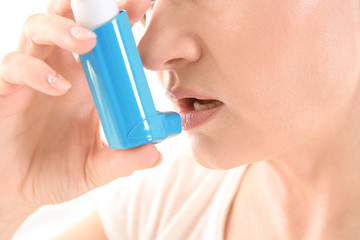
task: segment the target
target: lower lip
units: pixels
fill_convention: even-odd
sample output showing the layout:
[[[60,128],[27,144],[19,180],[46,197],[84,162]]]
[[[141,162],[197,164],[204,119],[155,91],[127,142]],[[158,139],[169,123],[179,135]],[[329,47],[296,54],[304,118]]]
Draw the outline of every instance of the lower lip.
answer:
[[[215,114],[221,109],[223,105],[210,109],[204,110],[198,110],[200,111],[193,110],[184,112],[180,112],[182,125],[183,130],[187,131],[195,128],[206,123],[211,120],[214,115]]]

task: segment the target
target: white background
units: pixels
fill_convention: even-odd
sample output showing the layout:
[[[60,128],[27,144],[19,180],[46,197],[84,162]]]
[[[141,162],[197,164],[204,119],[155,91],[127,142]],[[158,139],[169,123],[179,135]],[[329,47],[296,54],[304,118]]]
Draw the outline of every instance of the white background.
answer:
[[[76,222],[93,210],[96,206],[98,197],[105,190],[101,189],[90,193],[78,199],[56,206],[45,206],[27,220],[20,229],[14,239],[48,239],[56,235]],[[35,13],[45,12],[48,0],[0,0],[0,30],[1,34],[0,49],[0,59],[7,53],[16,50],[18,39],[20,35],[23,23],[28,16]],[[158,110],[171,110],[171,105],[168,100],[164,97],[163,92],[154,76],[147,72],[149,82],[154,100]],[[184,145],[184,137],[178,137],[167,140],[157,146],[164,155],[164,162],[168,157],[170,158],[176,153],[182,150],[178,147]],[[134,33],[138,35],[139,31]]]

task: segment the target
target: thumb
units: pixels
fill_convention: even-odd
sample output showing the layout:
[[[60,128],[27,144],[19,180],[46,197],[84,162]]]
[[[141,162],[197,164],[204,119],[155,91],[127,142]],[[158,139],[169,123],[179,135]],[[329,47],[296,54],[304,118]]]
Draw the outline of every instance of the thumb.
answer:
[[[153,144],[148,144],[142,146],[131,149],[123,150],[117,150],[107,147],[103,149],[99,149],[93,156],[90,160],[89,158],[85,168],[86,177],[87,185],[92,189],[104,185],[120,177],[125,177],[131,175],[134,171],[153,167],[157,165],[161,162],[162,158],[161,154],[156,148]]]

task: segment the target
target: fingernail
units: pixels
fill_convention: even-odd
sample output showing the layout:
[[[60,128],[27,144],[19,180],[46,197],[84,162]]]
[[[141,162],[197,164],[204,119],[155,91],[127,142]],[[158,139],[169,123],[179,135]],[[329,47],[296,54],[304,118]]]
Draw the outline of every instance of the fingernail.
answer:
[[[156,167],[161,164],[163,157],[161,153],[159,153],[159,156],[157,160],[153,166],[151,167]]]
[[[95,33],[87,29],[80,26],[75,26],[71,28],[71,33],[73,36],[75,38],[79,40],[84,40],[94,38],[98,37],[97,36]]]
[[[71,84],[62,77],[63,76],[57,73],[50,73],[48,76],[48,81],[51,87],[55,88],[62,91],[68,90],[71,86]]]

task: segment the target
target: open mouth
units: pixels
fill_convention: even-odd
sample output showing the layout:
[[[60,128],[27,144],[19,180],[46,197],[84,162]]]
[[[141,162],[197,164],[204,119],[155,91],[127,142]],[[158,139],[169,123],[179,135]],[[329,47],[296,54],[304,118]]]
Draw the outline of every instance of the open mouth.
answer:
[[[215,114],[224,105],[221,101],[210,99],[206,99],[186,98],[176,100],[176,102],[181,116],[183,130],[190,130],[203,124],[211,120]]]
[[[188,98],[184,98],[176,101],[179,108],[180,113],[185,113],[193,111],[199,111],[210,110],[218,107],[224,104],[220,101],[211,99],[206,99]]]
[[[198,111],[203,110],[207,110],[215,108],[223,104],[223,103],[217,100],[204,100],[194,99],[193,105],[194,109],[194,110]]]
[[[225,104],[219,100],[213,99],[192,91],[186,90],[181,90],[177,89],[179,90],[167,91],[166,94],[168,98],[175,103],[175,107],[181,116],[183,130],[189,130],[193,129],[210,121],[215,118],[216,113],[221,109],[222,109]]]

